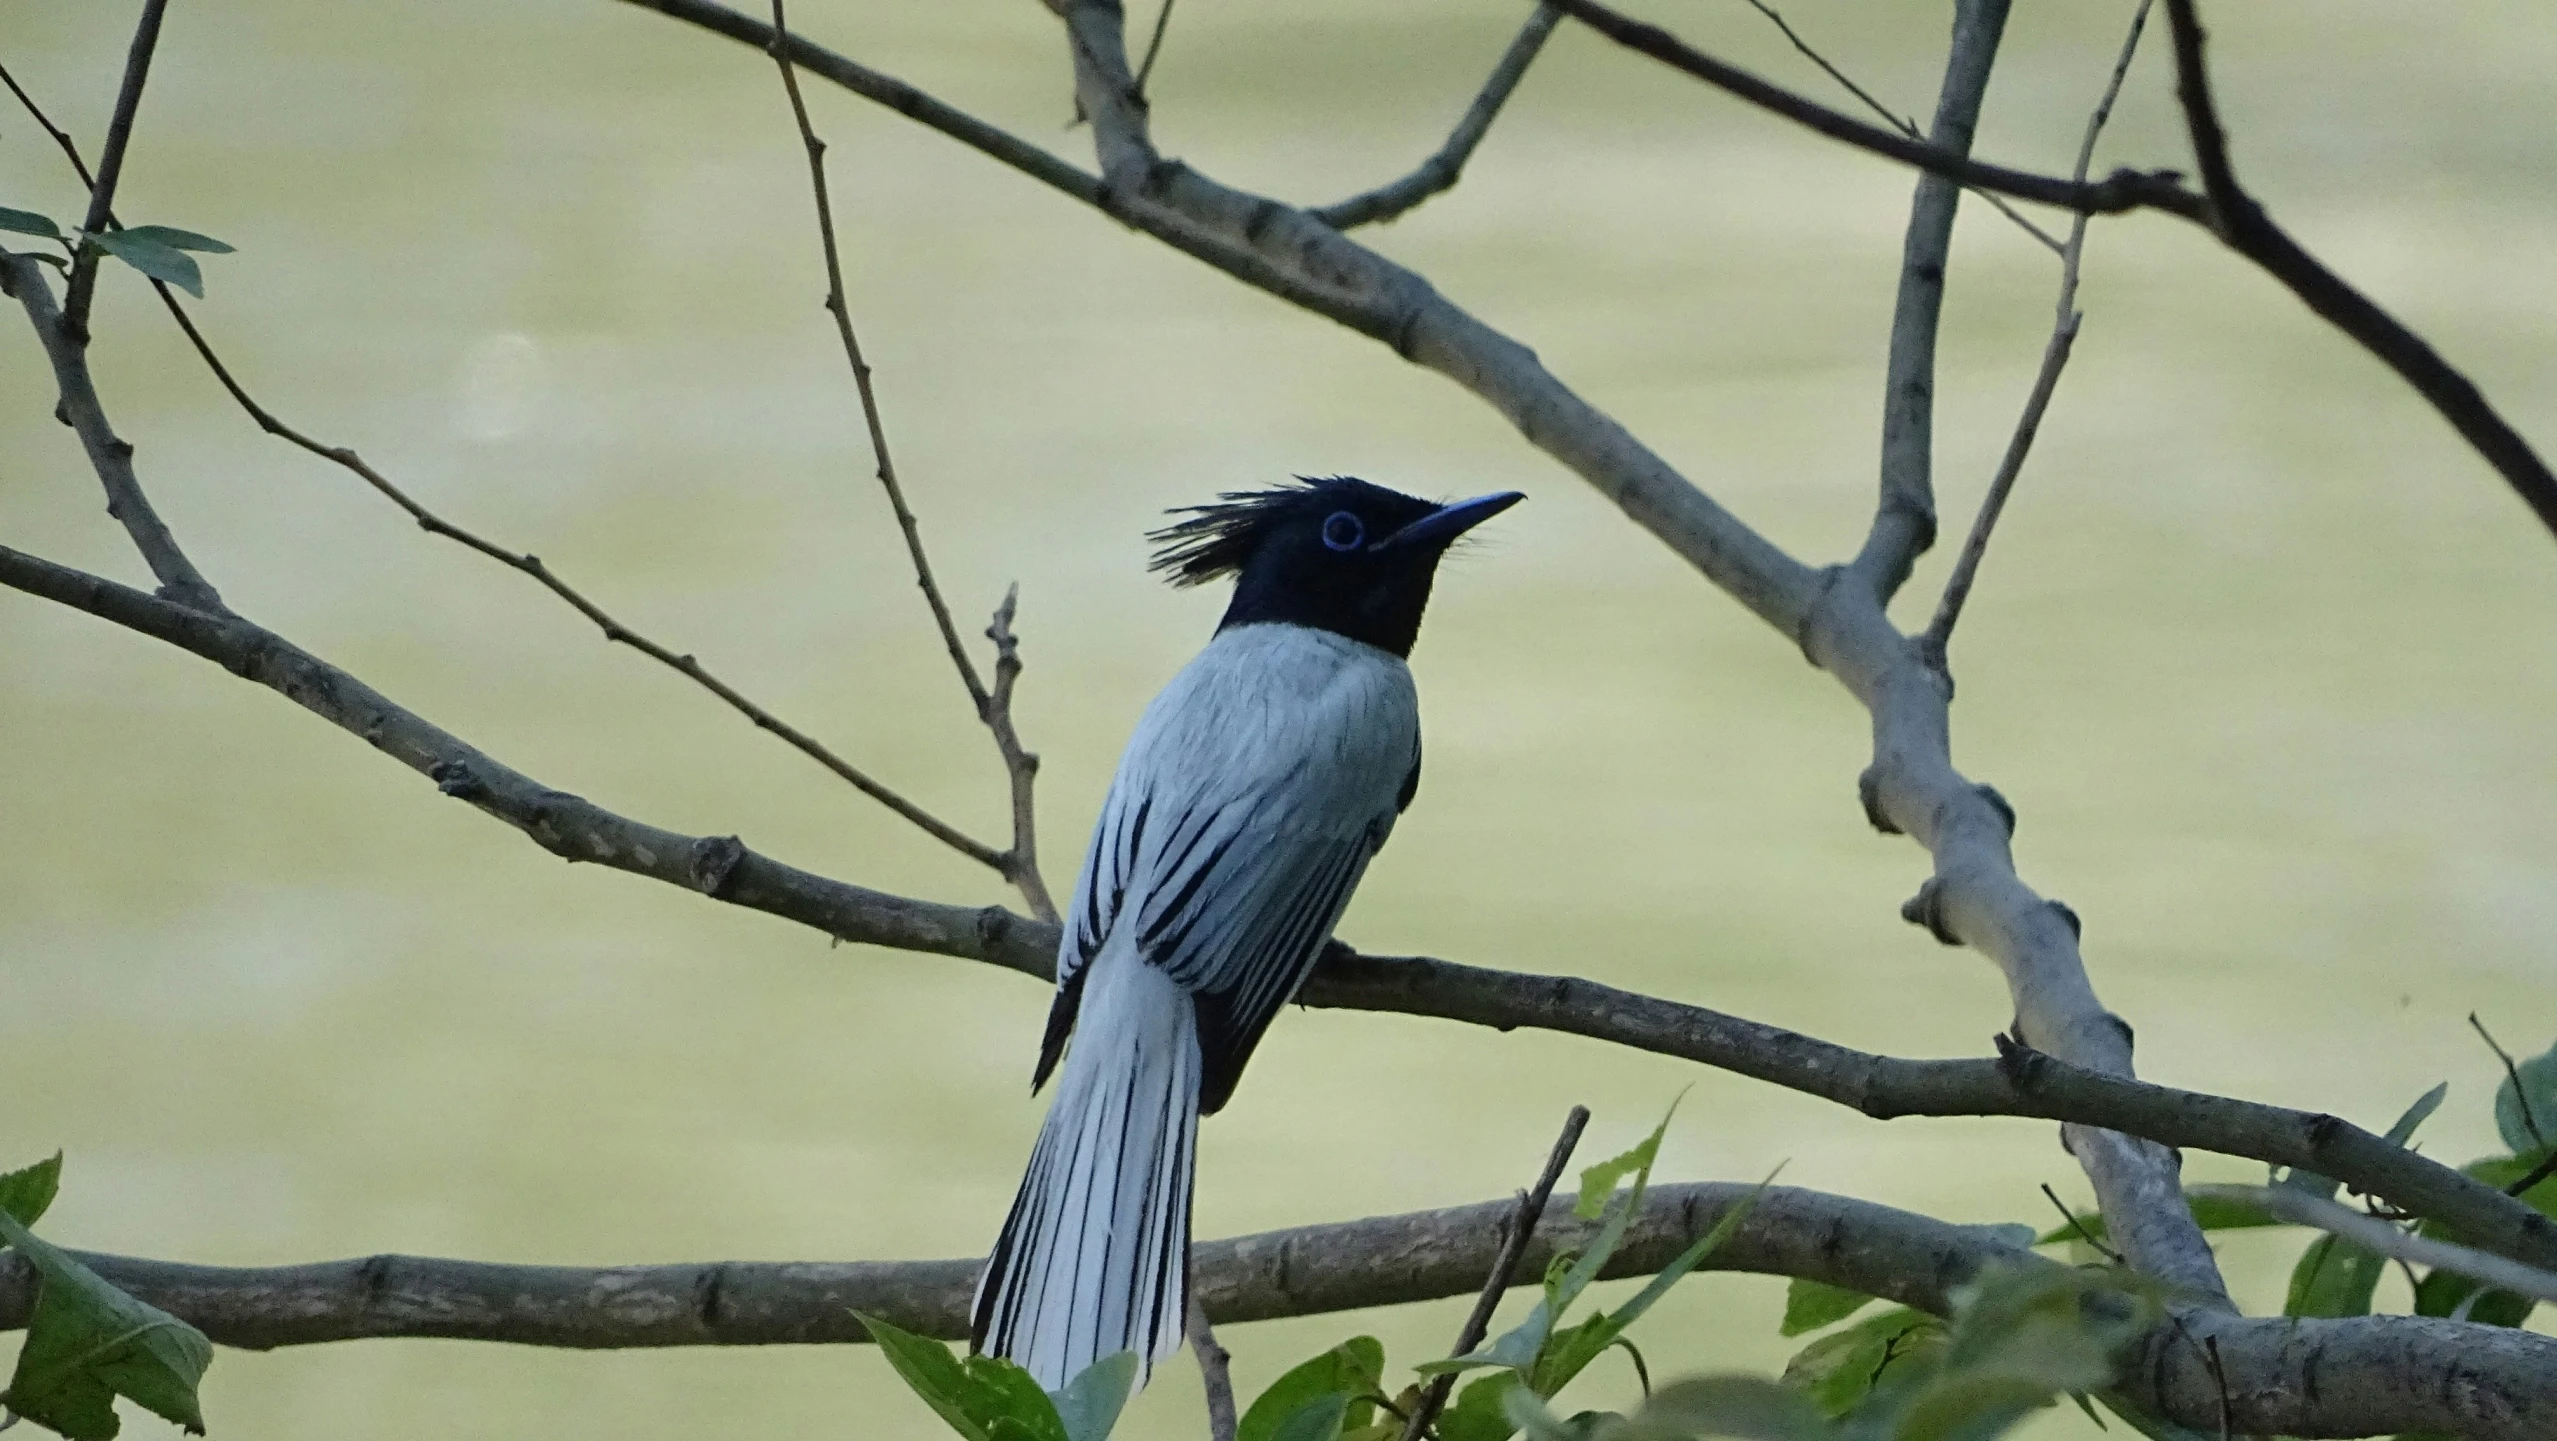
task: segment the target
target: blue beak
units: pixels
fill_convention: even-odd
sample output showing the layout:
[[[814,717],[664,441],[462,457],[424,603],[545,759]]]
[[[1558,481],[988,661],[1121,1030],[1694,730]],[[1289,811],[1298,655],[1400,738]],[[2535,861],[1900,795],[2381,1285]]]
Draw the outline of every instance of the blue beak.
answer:
[[[1520,492],[1501,492],[1450,503],[1396,531],[1371,547],[1372,552],[1416,547],[1444,546],[1475,526],[1526,498]]]

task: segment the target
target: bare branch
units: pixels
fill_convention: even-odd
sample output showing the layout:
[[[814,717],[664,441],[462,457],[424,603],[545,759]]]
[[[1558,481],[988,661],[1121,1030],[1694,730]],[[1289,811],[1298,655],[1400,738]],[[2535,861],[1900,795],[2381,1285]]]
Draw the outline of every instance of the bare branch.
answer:
[[[143,491],[132,463],[134,447],[116,435],[104,411],[68,311],[56,311],[52,290],[40,267],[30,259],[0,249],[0,292],[20,301],[50,361],[60,396],[57,414],[73,428],[106,492],[108,514],[120,521],[160,585],[159,594],[167,600],[197,610],[220,612],[224,607],[220,595],[190,561]]]
[[[1462,1357],[1472,1353],[1486,1335],[1499,1301],[1514,1282],[1522,1258],[1541,1221],[1553,1190],[1591,1115],[1585,1106],[1574,1105],[1533,1188],[1520,1194],[1514,1214],[1505,1220],[1502,1245],[1473,1308],[1460,1331],[1449,1356]],[[1430,1381],[1407,1420],[1402,1433],[1403,1441],[1423,1441],[1442,1409],[1455,1381],[1454,1372],[1442,1372]]]
[[[1888,348],[1877,511],[1862,549],[1847,572],[1886,605],[1905,580],[1916,557],[1933,544],[1937,528],[1931,478],[1933,393],[1937,333],[1960,187],[1940,175],[1921,173],[1912,202]],[[1937,150],[1967,158],[2008,11],[2007,0],[1962,0],[1957,9],[1939,102],[1927,142]]]
[[[1941,596],[1934,616],[1920,642],[1935,665],[1942,668],[1949,638],[1974,583],[1986,546],[2029,451],[2083,321],[2075,303],[2089,218],[2082,214],[2073,217],[2069,238],[2064,247],[2054,327],[2025,406]],[[2140,0],[2106,87],[2085,128],[2072,175],[2082,183],[2089,170],[2095,145],[2123,86],[2149,14],[2151,0]]]
[[[87,238],[106,229],[165,10],[166,0],[144,0],[107,132],[82,229],[82,239],[74,258],[60,321],[66,337],[75,347],[86,344],[88,316],[101,252]]]
[[[8,71],[4,64],[0,64],[0,82],[20,101],[21,105],[65,154],[84,187],[95,193],[96,179],[83,160],[72,137],[65,131],[53,123],[33,98]]]
[[[854,379],[880,483],[900,529],[919,588],[978,719],[994,738],[1011,790],[1014,831],[1012,847],[1001,855],[978,855],[1016,886],[1040,919],[1054,921],[1058,915],[1037,867],[1031,787],[1038,762],[1021,748],[1010,714],[1011,682],[1021,668],[1008,626],[1015,599],[1009,592],[996,620],[999,667],[1009,665],[1010,676],[998,680],[1002,714],[997,714],[997,692],[990,692],[969,656],[933,574],[917,520],[907,502],[888,445],[873,378],[850,317],[825,166],[826,143],[814,132],[790,54],[784,0],[772,0],[772,40],[766,48],[779,72],[806,156],[827,281],[824,307],[832,317]]]
[[[1392,183],[1306,213],[1339,231],[1393,219],[1458,183],[1463,168],[1559,23],[1561,15],[1540,0],[1445,143],[1416,169]]]
[[[1188,1302],[1184,1333],[1200,1364],[1211,1441],[1235,1441],[1237,1422],[1236,1400],[1230,1372],[1231,1353],[1216,1339],[1205,1307],[1194,1291]]]
[[[1921,141],[1925,138],[1914,121],[1891,110],[1826,58],[1798,34],[1782,14],[1763,0],[1746,1],[1779,29],[1796,50],[1902,134]],[[2057,255],[2063,243],[2018,211],[2000,195],[1974,188],[1972,192]]]
[[[369,1337],[443,1337],[586,1349],[860,1342],[855,1307],[923,1335],[960,1338],[979,1261],[712,1263],[589,1268],[503,1265],[389,1255],[297,1266],[225,1269],[85,1253],[78,1257],[112,1284],[197,1326],[223,1345],[261,1349]],[[2557,1340],[2520,1330],[2417,1317],[2385,1316],[2338,1320],[2206,1318],[2185,1332],[2162,1327],[2123,1365],[2122,1388],[2142,1408],[2195,1427],[2215,1426],[2223,1403],[2242,1432],[2324,1437],[2429,1430],[2494,1441],[2539,1441],[2557,1427]],[[1613,1278],[1655,1273],[1738,1205],[1751,1208],[1702,1268],[1808,1278],[1943,1314],[1955,1289],[1987,1264],[2057,1265],[1978,1229],[1800,1188],[1694,1183],[1655,1185],[1602,1275]],[[1504,1201],[1284,1230],[1198,1245],[1195,1296],[1218,1325],[1449,1297],[1474,1291],[1502,1241],[1500,1223],[1516,1203]],[[1557,1203],[1534,1232],[1520,1272],[1538,1275],[1558,1250],[1587,1245],[1594,1226]],[[14,1255],[0,1261],[0,1327],[22,1327],[33,1303],[33,1272]]]
[[[2083,183],[1969,161],[1844,116],[1686,46],[1664,30],[1631,19],[1590,0],[1546,0],[1610,38],[1754,104],[1852,145],[1976,187],[2093,214],[2152,207],[2208,227],[2238,252],[2274,276],[2313,310],[2385,363],[2417,390],[2504,479],[2552,533],[2557,533],[2557,476],[2468,380],[2415,334],[2301,248],[2234,181],[2201,62],[2202,33],[2191,0],[2169,0],[2170,19],[2177,36],[2180,86],[2208,194],[2196,194],[2180,184],[2174,172],[2117,169],[2103,181]]]
[[[2329,1199],[2287,1187],[2212,1185],[2194,1187],[2196,1196],[2214,1196],[2252,1205],[2288,1223],[2316,1228],[2379,1255],[2450,1272],[2500,1290],[2557,1304],[2557,1272],[2530,1267],[2466,1246],[2412,1234],[2380,1218],[2356,1212]]]

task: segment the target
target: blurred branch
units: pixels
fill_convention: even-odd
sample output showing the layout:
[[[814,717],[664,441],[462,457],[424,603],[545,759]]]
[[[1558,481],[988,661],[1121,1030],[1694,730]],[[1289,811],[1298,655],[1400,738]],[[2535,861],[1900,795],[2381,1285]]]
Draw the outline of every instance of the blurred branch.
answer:
[[[1174,0],[1160,0],[1148,44],[1134,78],[1136,94],[1142,99],[1166,37]]]
[[[1981,164],[1863,123],[1795,95],[1682,43],[1666,31],[1631,19],[1591,0],[1546,0],[1610,38],[1725,91],[1838,140],[1980,188],[2093,214],[2155,208],[2212,229],[2225,243],[2278,279],[2314,311],[2385,363],[2416,389],[2505,480],[2548,529],[2557,534],[2557,476],[2468,380],[2419,337],[2301,248],[2236,184],[2202,64],[2203,37],[2192,0],[2170,0],[2168,9],[2176,40],[2179,86],[2206,192],[2198,195],[2181,185],[2175,172],[2118,169],[2101,182],[2080,182]]]
[[[0,292],[18,300],[43,346],[59,389],[58,416],[73,428],[106,492],[108,513],[121,523],[160,585],[159,594],[167,600],[192,609],[218,613],[224,608],[220,595],[190,561],[143,491],[132,463],[134,447],[116,435],[104,411],[69,312],[56,309],[51,286],[34,260],[0,249]]]
[[[1307,212],[1313,219],[1339,230],[1393,219],[1458,183],[1463,168],[1559,23],[1561,15],[1540,0],[1445,143],[1414,171],[1384,186]]]
[[[2282,1221],[2323,1231],[2378,1255],[2463,1276],[2492,1288],[2557,1304],[2557,1272],[2531,1267],[2469,1247],[2413,1234],[2381,1218],[2356,1212],[2331,1200],[2290,1187],[2211,1185],[2194,1187],[2195,1194],[2237,1201],[2260,1209]]]
[[[814,132],[789,53],[784,0],[772,0],[773,41],[767,48],[779,72],[806,156],[827,281],[824,307],[832,317],[853,376],[875,463],[875,471],[901,532],[921,592],[978,719],[993,737],[1007,778],[1014,826],[1011,848],[988,860],[1021,894],[1039,919],[1054,922],[1058,916],[1037,864],[1033,794],[1038,759],[1021,746],[1011,715],[1011,700],[1020,665],[1009,628],[1016,593],[1008,593],[989,634],[997,640],[1000,677],[990,692],[969,656],[933,574],[917,520],[907,502],[887,442],[873,379],[850,316],[825,168],[825,142]]]
[[[1931,479],[1933,392],[1938,326],[1961,187],[1941,175],[1920,173],[1912,200],[1887,354],[1878,505],[1864,545],[1847,572],[1886,605],[1904,582],[1916,557],[1933,544],[1937,527]],[[1939,100],[1927,143],[1948,154],[1968,156],[2008,11],[2008,0],[1959,0]]]
[[[1812,46],[1791,25],[1780,12],[1762,0],[1746,0],[1755,9],[1778,28],[1793,48],[1902,134],[1922,142],[1926,138],[1914,121],[1890,109]],[[2062,243],[1994,192],[1965,187],[2056,255],[2062,252]]]
[[[225,1345],[260,1349],[372,1337],[442,1337],[585,1349],[860,1342],[855,1307],[927,1336],[961,1338],[978,1262],[732,1262],[591,1268],[505,1265],[391,1255],[291,1266],[227,1269],[75,1252],[107,1282],[191,1322]],[[2123,1364],[2122,1389],[2141,1407],[2198,1428],[2216,1426],[2223,1403],[2242,1432],[2335,1436],[2428,1430],[2496,1441],[2540,1441],[2557,1425],[2557,1340],[2520,1330],[2417,1317],[2377,1316],[2337,1320],[2215,1317],[2196,1330],[2159,1329]],[[1654,1185],[1603,1276],[1651,1275],[1737,1205],[1755,1203],[1702,1268],[1806,1278],[1943,1314],[1955,1289],[1986,1265],[2057,1266],[1979,1229],[1800,1188],[1696,1183]],[[1197,1300],[1217,1325],[1460,1296],[1476,1289],[1503,1242],[1501,1221],[1516,1205],[1505,1200],[1203,1242],[1194,1249]],[[1587,1244],[1594,1228],[1557,1197],[1526,1247],[1520,1274],[1537,1277],[1558,1251]],[[33,1302],[33,1275],[15,1256],[0,1260],[0,1327],[22,1327]]]
[[[2075,304],[2089,217],[2075,215],[2062,254],[2062,269],[2054,326],[2028,399],[1939,601],[1934,617],[1919,641],[1933,664],[1942,669],[1950,635],[1976,578],[1988,541],[2025,461],[2080,328],[2082,317]],[[2150,11],[2150,0],[2140,0],[2106,87],[2085,128],[2072,175],[2082,183],[2089,170],[2095,145],[2123,86]]]
[[[101,251],[86,238],[106,230],[162,21],[167,0],[143,0],[102,151],[71,272],[60,321],[65,339],[77,347],[87,341],[87,323]]]

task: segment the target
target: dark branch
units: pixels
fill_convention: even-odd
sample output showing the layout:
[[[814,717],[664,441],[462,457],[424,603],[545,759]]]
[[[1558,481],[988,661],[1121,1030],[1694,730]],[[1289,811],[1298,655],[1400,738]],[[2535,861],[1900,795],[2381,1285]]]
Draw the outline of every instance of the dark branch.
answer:
[[[1533,1188],[1520,1194],[1515,1213],[1506,1220],[1501,1248],[1449,1354],[1454,1358],[1470,1355],[1485,1337],[1500,1299],[1515,1282],[1524,1255],[1541,1222],[1555,1185],[1574,1150],[1591,1115],[1585,1106],[1574,1105]],[[1422,1441],[1439,1415],[1456,1379],[1456,1373],[1442,1372],[1423,1391],[1403,1427],[1403,1441]]]
[[[166,0],[144,0],[120,85],[82,227],[83,237],[74,260],[60,322],[66,336],[75,346],[86,344],[88,316],[101,252],[86,237],[106,230],[165,10]]]
[[[1442,147],[1412,172],[1382,187],[1307,212],[1314,219],[1343,231],[1373,222],[1391,220],[1457,184],[1470,157],[1560,21],[1560,14],[1540,1]]]
[[[132,462],[134,447],[116,435],[105,413],[68,312],[56,310],[52,290],[40,267],[30,259],[0,250],[0,293],[15,297],[24,308],[50,362],[60,394],[58,415],[73,428],[106,492],[109,514],[121,523],[160,585],[159,594],[168,601],[196,610],[219,612],[224,608],[218,592],[193,565],[143,492]]]
[[[1665,30],[1631,19],[1590,0],[1546,0],[1550,4],[1611,39],[1744,100],[1852,146],[1895,159],[1969,187],[2085,213],[2119,213],[2142,208],[2156,208],[2198,221],[2205,218],[2208,201],[2181,185],[2175,172],[2120,169],[2101,182],[2085,183],[1979,162],[1868,124],[1804,98],[1685,44]]]

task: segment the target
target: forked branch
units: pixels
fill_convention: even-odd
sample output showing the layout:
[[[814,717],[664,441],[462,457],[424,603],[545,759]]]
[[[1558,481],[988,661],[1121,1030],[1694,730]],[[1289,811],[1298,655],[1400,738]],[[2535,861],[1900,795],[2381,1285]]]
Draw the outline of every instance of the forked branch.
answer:
[[[1315,219],[1340,231],[1394,218],[1458,184],[1462,170],[1558,24],[1561,14],[1540,0],[1445,143],[1416,169],[1392,183],[1308,212]],[[1137,82],[1141,88],[1145,72],[1141,66]]]
[[[997,681],[987,688],[958,633],[949,608],[934,577],[917,520],[907,502],[888,445],[873,378],[850,315],[825,165],[826,144],[814,131],[791,58],[784,0],[772,0],[772,40],[766,48],[779,72],[806,156],[827,281],[824,307],[832,317],[854,380],[875,464],[875,472],[898,525],[921,592],[978,719],[994,740],[1009,785],[1013,834],[1008,851],[982,857],[1018,889],[1036,916],[1053,923],[1058,915],[1037,863],[1033,791],[1038,760],[1021,745],[1011,713],[1013,690],[1021,665],[1011,627],[1018,588],[1008,592],[987,634],[997,645]]]

